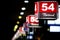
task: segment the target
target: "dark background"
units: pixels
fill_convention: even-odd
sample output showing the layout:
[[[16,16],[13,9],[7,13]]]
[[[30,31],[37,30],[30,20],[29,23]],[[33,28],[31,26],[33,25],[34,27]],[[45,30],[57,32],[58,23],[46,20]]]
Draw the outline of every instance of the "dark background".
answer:
[[[22,25],[25,22],[25,18],[27,15],[33,14],[34,11],[34,2],[39,1],[39,0],[30,0],[28,4],[26,4],[24,3],[24,0],[6,0],[4,1],[2,0],[2,2],[1,2],[1,13],[0,13],[0,40],[11,40],[12,37],[13,37],[14,34],[16,33],[13,31],[14,25],[16,25],[16,23],[18,21],[22,22],[19,24],[19,26]],[[26,13],[23,15],[23,18],[20,20],[18,18],[20,12],[23,11],[21,10],[21,7],[25,6],[27,9],[24,11]],[[55,37],[57,37],[57,35],[56,34],[57,34],[57,33],[53,33],[48,36],[53,35],[53,34],[56,35]],[[60,4],[59,0],[58,3]],[[40,0],[40,1],[43,1],[43,0]],[[59,34],[59,33],[58,33]],[[52,37],[51,37],[52,38]]]

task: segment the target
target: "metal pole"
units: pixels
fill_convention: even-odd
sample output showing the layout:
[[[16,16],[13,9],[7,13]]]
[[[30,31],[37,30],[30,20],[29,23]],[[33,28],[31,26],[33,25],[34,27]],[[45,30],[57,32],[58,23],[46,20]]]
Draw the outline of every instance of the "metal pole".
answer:
[[[39,26],[42,26],[42,28],[40,28],[40,35],[41,39],[39,40],[45,40],[45,38],[47,31],[48,25],[47,24],[47,20],[42,20],[44,19],[40,20],[39,21]]]

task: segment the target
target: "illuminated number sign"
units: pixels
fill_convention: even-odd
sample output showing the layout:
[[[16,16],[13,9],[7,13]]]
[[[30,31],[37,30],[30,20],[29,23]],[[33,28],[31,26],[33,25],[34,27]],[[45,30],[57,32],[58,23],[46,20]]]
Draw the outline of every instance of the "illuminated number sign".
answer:
[[[26,22],[27,22],[32,25],[36,25],[40,23],[39,22],[37,19],[37,16],[33,15],[30,15],[26,17]]]
[[[57,10],[58,7],[58,3],[55,1],[42,1],[39,3],[40,11],[39,9],[40,13],[57,13],[58,8]]]
[[[57,19],[58,7],[58,3],[55,1],[40,1],[39,4],[39,19],[49,19],[47,20],[51,19],[54,20],[52,19]]]
[[[49,19],[47,20],[52,19],[56,19],[57,18],[57,14],[55,13],[58,13],[58,3],[55,1],[41,1],[39,2],[35,2],[35,6],[34,11],[36,16],[37,14],[38,19]]]

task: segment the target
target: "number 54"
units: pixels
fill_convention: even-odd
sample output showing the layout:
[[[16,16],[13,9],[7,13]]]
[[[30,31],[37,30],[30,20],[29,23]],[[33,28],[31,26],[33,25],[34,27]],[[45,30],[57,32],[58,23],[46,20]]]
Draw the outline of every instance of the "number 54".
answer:
[[[46,11],[49,10],[54,11],[54,4],[52,2],[48,7],[48,3],[43,3],[42,6],[42,11]]]

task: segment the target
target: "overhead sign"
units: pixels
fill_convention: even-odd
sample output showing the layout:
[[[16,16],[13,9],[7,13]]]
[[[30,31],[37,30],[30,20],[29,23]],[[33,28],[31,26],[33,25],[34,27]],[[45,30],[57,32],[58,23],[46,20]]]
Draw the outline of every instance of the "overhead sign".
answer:
[[[35,8],[34,12],[35,10],[35,15],[38,15],[38,19],[57,19],[58,7],[58,3],[55,1],[42,1],[38,2],[35,2]]]
[[[40,13],[57,13],[58,9],[57,9],[58,7],[58,3],[55,1],[41,1],[40,3],[39,1],[39,5],[40,11],[39,9]]]
[[[58,3],[55,1],[41,1],[39,4],[39,10],[40,8],[39,12],[40,12],[39,18],[42,19],[57,19],[58,6]]]

